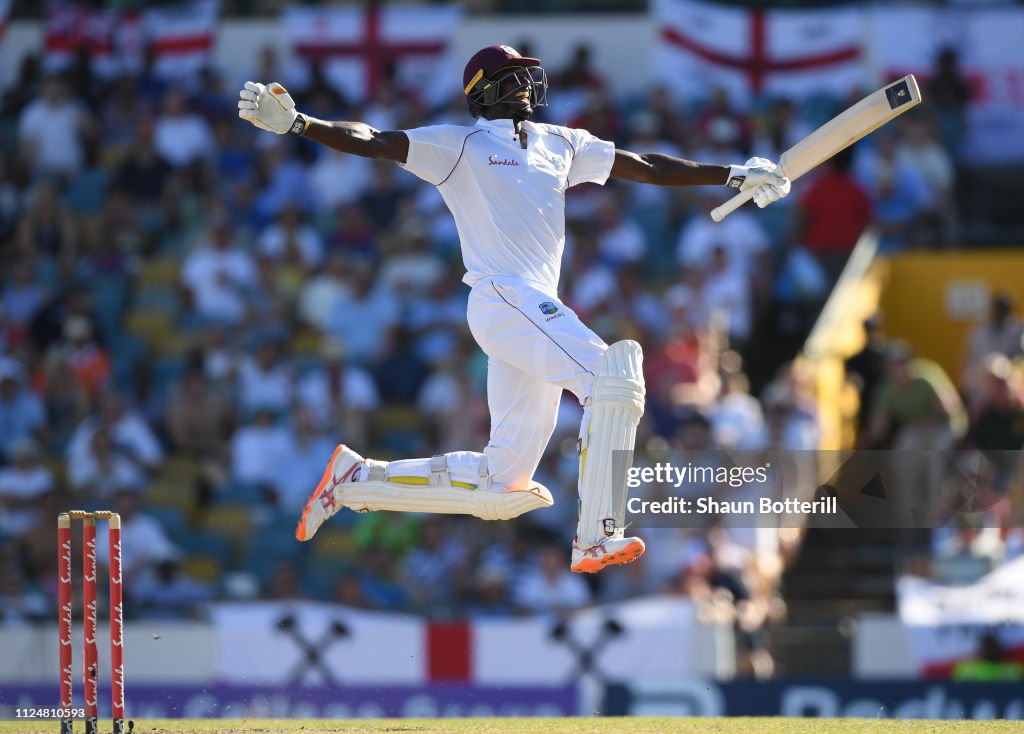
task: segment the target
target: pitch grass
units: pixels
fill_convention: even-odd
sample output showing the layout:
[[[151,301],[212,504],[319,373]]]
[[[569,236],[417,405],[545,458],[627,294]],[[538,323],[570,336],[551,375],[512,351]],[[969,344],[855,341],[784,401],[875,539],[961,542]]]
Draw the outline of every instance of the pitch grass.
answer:
[[[1023,723],[1011,721],[960,721],[753,718],[708,719],[693,718],[534,718],[448,719],[248,720],[226,719],[200,720],[157,720],[136,722],[135,734],[204,734],[210,732],[225,734],[353,734],[357,733],[464,734],[984,734],[1024,731]],[[56,721],[0,722],[0,734],[54,734],[59,727]],[[109,732],[110,721],[100,721],[100,732]],[[76,731],[83,732],[82,721],[76,721]]]

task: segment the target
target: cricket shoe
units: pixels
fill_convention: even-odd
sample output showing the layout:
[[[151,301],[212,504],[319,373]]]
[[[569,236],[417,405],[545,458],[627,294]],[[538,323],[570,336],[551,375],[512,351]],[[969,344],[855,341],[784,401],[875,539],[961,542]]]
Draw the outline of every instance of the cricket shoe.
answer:
[[[607,566],[625,564],[635,561],[645,552],[645,544],[643,540],[637,537],[624,537],[623,530],[618,530],[614,536],[604,538],[595,545],[588,547],[581,547],[578,542],[578,537],[574,539],[573,545],[571,571],[577,573],[595,573]]]
[[[299,541],[309,541],[323,523],[342,507],[337,491],[341,485],[357,480],[358,470],[365,464],[365,458],[340,443],[334,451],[320,482],[308,501],[298,524],[295,535]]]

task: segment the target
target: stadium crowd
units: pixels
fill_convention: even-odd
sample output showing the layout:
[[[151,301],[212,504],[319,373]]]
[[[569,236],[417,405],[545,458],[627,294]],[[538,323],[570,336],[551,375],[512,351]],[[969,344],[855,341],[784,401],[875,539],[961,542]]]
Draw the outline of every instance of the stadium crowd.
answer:
[[[763,631],[785,615],[777,584],[799,534],[750,537],[729,528],[648,531],[649,554],[621,572],[585,578],[568,573],[567,549],[576,520],[576,437],[581,411],[567,396],[537,479],[552,489],[557,505],[506,524],[451,517],[340,513],[310,545],[296,543],[292,530],[334,444],[341,440],[382,459],[482,447],[487,441],[486,362],[467,332],[457,233],[438,193],[395,166],[334,154],[309,142],[254,131],[235,117],[235,84],[210,68],[192,83],[176,85],[149,73],[102,82],[83,57],[63,74],[46,74],[39,58],[28,57],[0,103],[0,590],[3,623],[50,618],[55,601],[53,518],[59,508],[108,506],[123,513],[129,616],[190,617],[217,598],[323,598],[365,608],[418,611],[430,615],[552,613],[657,591],[694,596],[706,614],[732,620],[747,634],[747,670],[766,671]],[[717,226],[705,214],[730,194],[726,187],[685,190],[619,185],[577,187],[567,194],[568,241],[563,265],[562,296],[607,342],[632,337],[644,344],[648,406],[638,445],[649,448],[816,448],[821,440],[813,380],[795,356],[861,230],[871,222],[881,229],[884,251],[951,244],[956,238],[956,144],[966,103],[955,68],[936,77],[939,102],[836,161],[777,207],[741,210]],[[547,120],[582,127],[633,150],[670,152],[701,161],[737,162],[754,153],[772,158],[849,100],[761,100],[752,111],[739,111],[721,91],[683,104],[658,87],[630,99],[614,97],[582,47],[568,66],[554,71]],[[461,96],[433,110],[414,93],[385,83],[370,100],[349,100],[313,69],[294,95],[304,110],[321,118],[364,120],[384,130],[469,119]],[[998,423],[1022,405],[1003,362],[972,366],[965,410],[949,435],[999,436]],[[885,394],[886,368],[869,355],[861,387]],[[269,48],[253,78],[285,80]],[[902,411],[897,395],[877,409]]]

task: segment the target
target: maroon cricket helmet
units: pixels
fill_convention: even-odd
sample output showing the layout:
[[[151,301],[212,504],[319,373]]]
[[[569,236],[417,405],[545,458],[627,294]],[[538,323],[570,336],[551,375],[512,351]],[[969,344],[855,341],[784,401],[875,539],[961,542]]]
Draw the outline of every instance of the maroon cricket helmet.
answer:
[[[482,106],[488,106],[508,99],[509,94],[499,97],[499,82],[505,75],[500,72],[519,73],[522,77],[522,86],[531,86],[533,106],[541,106],[546,103],[547,78],[538,58],[524,57],[515,49],[507,45],[494,45],[483,48],[474,54],[465,67],[463,80],[464,92],[470,100]]]

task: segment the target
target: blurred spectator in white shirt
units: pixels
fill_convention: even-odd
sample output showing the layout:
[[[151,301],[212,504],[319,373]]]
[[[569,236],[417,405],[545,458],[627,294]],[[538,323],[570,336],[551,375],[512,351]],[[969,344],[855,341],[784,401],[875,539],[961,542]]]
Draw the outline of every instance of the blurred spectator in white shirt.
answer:
[[[317,231],[305,221],[302,211],[295,206],[289,204],[280,210],[276,222],[267,226],[260,235],[257,241],[257,247],[260,253],[269,257],[276,261],[300,262],[308,270],[312,270],[322,262],[324,253],[323,243]]]
[[[291,429],[278,470],[274,488],[276,492],[278,506],[286,510],[301,511],[312,491],[318,484],[323,474],[324,465],[331,455],[337,443],[321,433],[311,411],[300,407],[292,412]],[[346,441],[350,440],[346,435]]]
[[[1014,313],[1016,305],[1013,295],[1007,292],[1000,292],[993,295],[985,318],[970,329],[964,343],[960,386],[968,402],[983,388],[985,379],[985,364],[991,354],[1000,354],[1012,359],[1024,353],[1024,323],[1019,316]]]
[[[113,496],[112,510],[119,513],[121,518],[121,542],[123,578],[126,584],[132,583],[143,574],[151,571],[159,564],[166,561],[180,559],[182,555],[181,549],[173,543],[158,520],[141,510],[141,495],[135,492],[120,491]],[[109,543],[99,542],[97,546],[97,563],[105,569],[109,568]]]
[[[181,272],[182,283],[191,295],[193,308],[196,313],[203,317],[236,325],[242,321],[246,313],[246,297],[249,291],[255,287],[257,273],[255,263],[249,253],[232,245],[232,234],[230,224],[227,219],[218,217],[212,224],[208,237],[185,258]]]
[[[280,413],[286,411],[291,404],[295,392],[294,378],[291,368],[282,358],[282,346],[277,340],[268,338],[259,345],[255,356],[243,359],[238,371],[239,383],[239,405],[243,415],[250,415],[261,408]]]
[[[163,109],[155,123],[153,139],[155,149],[160,156],[175,168],[180,168],[212,155],[215,148],[215,140],[213,132],[207,121],[200,115],[189,110],[189,102],[184,91],[179,88],[171,88],[166,94],[163,101]]]
[[[372,270],[367,266],[361,264],[353,268],[353,288],[350,296],[338,304],[327,332],[345,345],[346,352],[352,361],[359,364],[373,364],[382,357],[391,340],[390,335],[399,318],[399,304],[396,295],[381,284],[375,284]]]
[[[444,261],[437,255],[430,251],[425,223],[416,217],[406,220],[397,230],[390,250],[386,254],[379,273],[378,284],[397,295],[404,303],[428,292],[438,281],[448,277]]]
[[[378,407],[380,400],[376,385],[370,373],[361,367],[347,362],[344,347],[340,342],[326,338],[321,345],[321,364],[300,379],[295,397],[312,415],[321,429],[332,433],[341,432],[345,437],[346,443],[358,445],[367,439],[369,416]]]
[[[447,519],[436,517],[425,518],[420,526],[419,538],[416,546],[403,560],[400,572],[403,584],[415,604],[423,606],[442,606],[455,600],[458,586],[463,583],[468,584],[472,581],[463,576],[466,566],[466,550],[460,535],[446,531]]]
[[[84,105],[72,95],[71,87],[65,78],[56,75],[48,78],[43,83],[40,96],[23,110],[18,121],[18,139],[22,154],[29,164],[30,169],[37,174],[73,174],[80,168],[84,159],[84,137],[90,127]]]
[[[20,441],[33,438],[41,438],[45,429],[46,418],[44,405],[40,397],[22,383],[24,378],[20,364],[12,359],[0,357],[0,459],[9,457],[15,444]]]
[[[299,296],[298,305],[299,314],[304,321],[322,331],[326,331],[340,303],[351,296],[351,290],[348,279],[348,258],[343,252],[333,252],[327,256],[324,267],[318,270],[305,284]]]
[[[143,469],[152,470],[159,466],[164,458],[164,452],[154,431],[142,416],[129,409],[123,397],[113,391],[106,391],[100,396],[97,414],[88,418],[80,424],[70,438],[67,454],[69,464],[73,464],[90,451],[93,434],[100,430],[107,431],[116,451],[126,455]]]
[[[232,474],[235,480],[267,487],[273,487],[278,478],[282,462],[287,453],[291,438],[288,428],[277,423],[273,411],[262,409],[255,413],[250,422],[241,426],[235,433],[231,442],[232,464]]]
[[[712,430],[716,444],[726,448],[734,448],[744,450],[754,450],[763,448],[766,438],[764,419],[760,403],[749,393],[749,382],[743,373],[738,372],[730,374],[725,378],[723,393],[710,415]]]
[[[340,204],[353,204],[365,192],[371,178],[371,164],[368,159],[338,152],[323,147],[317,160],[310,169],[309,178],[316,198],[317,210],[322,211],[332,210]]]
[[[705,312],[703,323],[727,332],[734,347],[739,347],[747,341],[752,330],[751,278],[731,262],[723,248],[716,246],[713,250],[708,269],[704,272],[701,290],[701,305]]]
[[[131,455],[116,444],[109,430],[103,426],[90,433],[88,445],[76,448],[76,459],[68,464],[68,481],[74,490],[90,499],[108,499],[116,493],[125,491],[140,492],[145,488],[146,475],[139,463]]]
[[[687,221],[680,232],[676,253],[679,264],[684,267],[706,270],[710,267],[713,253],[717,247],[726,251],[730,265],[735,265],[745,276],[752,273],[759,267],[759,261],[768,251],[770,244],[767,232],[753,214],[747,209],[739,209],[721,222],[716,223],[709,216],[711,210],[725,201],[729,196],[719,191],[710,189],[700,192],[701,211]]]
[[[591,593],[585,581],[578,575],[571,572],[566,564],[565,549],[555,545],[546,545],[540,551],[536,564],[525,573],[514,592],[514,598],[517,605],[524,610],[536,613],[557,613],[571,611],[585,606],[591,602]]]
[[[623,213],[621,204],[616,196],[608,194],[597,212],[597,235],[600,255],[603,260],[614,267],[642,262],[647,252],[647,243],[642,229],[631,219]]]
[[[40,496],[54,489],[54,478],[52,472],[39,462],[39,449],[35,442],[26,438],[15,442],[11,450],[11,465],[0,470],[0,535],[15,536],[27,530],[39,521],[38,500]]]

